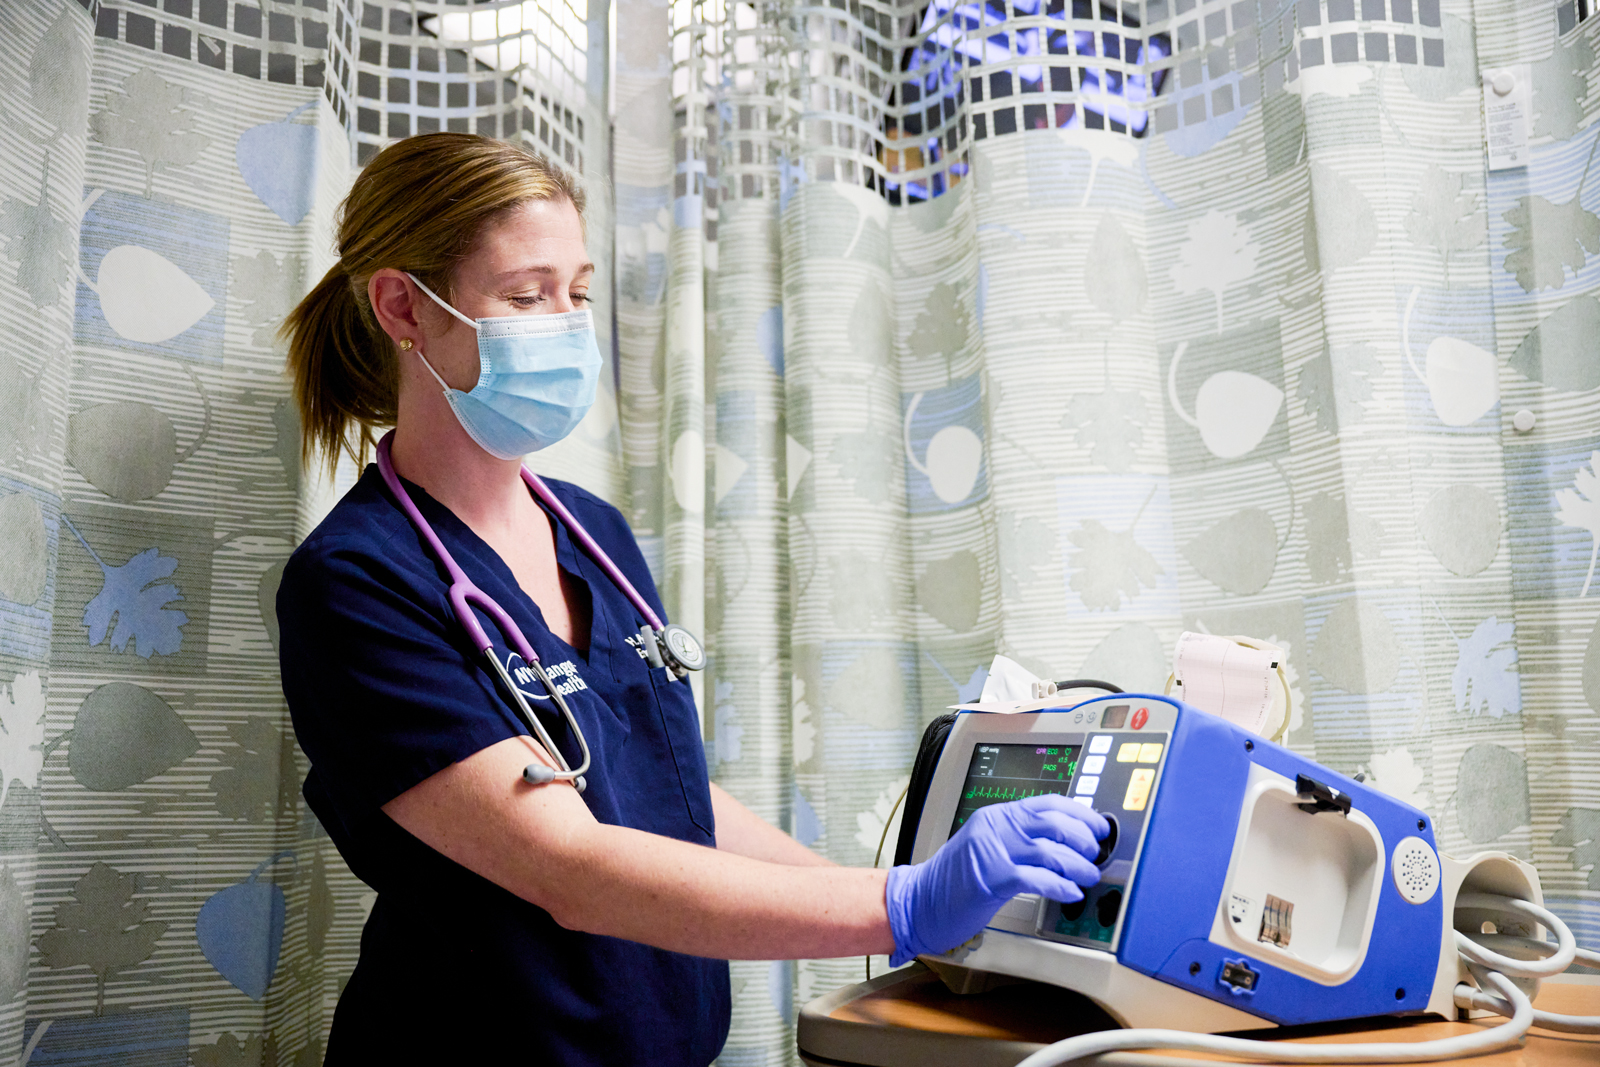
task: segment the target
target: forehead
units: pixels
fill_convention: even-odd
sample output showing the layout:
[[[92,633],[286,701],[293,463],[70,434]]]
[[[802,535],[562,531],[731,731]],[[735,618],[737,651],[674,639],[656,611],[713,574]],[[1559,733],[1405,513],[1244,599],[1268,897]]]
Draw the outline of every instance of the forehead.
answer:
[[[495,274],[527,266],[542,266],[560,273],[577,273],[589,263],[581,220],[576,210],[568,200],[530,201],[502,214],[486,226],[470,261],[486,273]]]

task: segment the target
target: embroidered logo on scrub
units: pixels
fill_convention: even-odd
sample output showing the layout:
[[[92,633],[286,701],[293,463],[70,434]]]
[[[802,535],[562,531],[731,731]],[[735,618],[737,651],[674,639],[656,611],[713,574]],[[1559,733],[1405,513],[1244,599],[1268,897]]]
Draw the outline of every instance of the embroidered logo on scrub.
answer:
[[[547,700],[551,697],[544,689],[537,676],[518,653],[509,652],[506,659],[506,671],[516,682],[520,691],[529,699]],[[545,665],[545,672],[557,692],[564,696],[589,688],[572,660],[567,660],[559,663]]]

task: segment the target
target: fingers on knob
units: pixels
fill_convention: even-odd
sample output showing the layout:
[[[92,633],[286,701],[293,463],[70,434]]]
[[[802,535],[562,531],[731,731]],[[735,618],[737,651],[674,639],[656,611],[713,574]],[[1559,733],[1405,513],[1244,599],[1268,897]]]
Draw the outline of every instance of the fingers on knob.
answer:
[[[1108,825],[1108,832],[1099,843],[1098,854],[1094,857],[1094,862],[1097,867],[1103,869],[1109,864],[1118,844],[1119,834],[1119,826],[1115,815],[1104,815]]]

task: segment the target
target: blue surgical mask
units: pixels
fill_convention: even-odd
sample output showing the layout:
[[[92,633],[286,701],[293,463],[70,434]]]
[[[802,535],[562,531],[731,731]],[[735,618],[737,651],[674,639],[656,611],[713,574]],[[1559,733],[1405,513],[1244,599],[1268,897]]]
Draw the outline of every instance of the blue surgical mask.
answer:
[[[480,366],[477,384],[467,393],[448,386],[418,349],[418,356],[443,389],[448,403],[468,435],[485,451],[501,459],[517,459],[564,439],[589,411],[595,399],[601,362],[590,311],[469,319],[408,273],[418,287],[446,310],[477,331]]]

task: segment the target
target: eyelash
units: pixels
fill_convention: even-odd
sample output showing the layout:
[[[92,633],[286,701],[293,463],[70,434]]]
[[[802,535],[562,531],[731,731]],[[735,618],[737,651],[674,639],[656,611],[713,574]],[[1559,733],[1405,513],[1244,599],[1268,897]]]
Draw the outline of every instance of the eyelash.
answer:
[[[542,302],[545,298],[541,295],[521,297],[512,297],[508,299],[512,304],[521,308],[531,308]],[[591,303],[592,299],[588,293],[573,293],[570,297],[576,305],[585,305]]]

